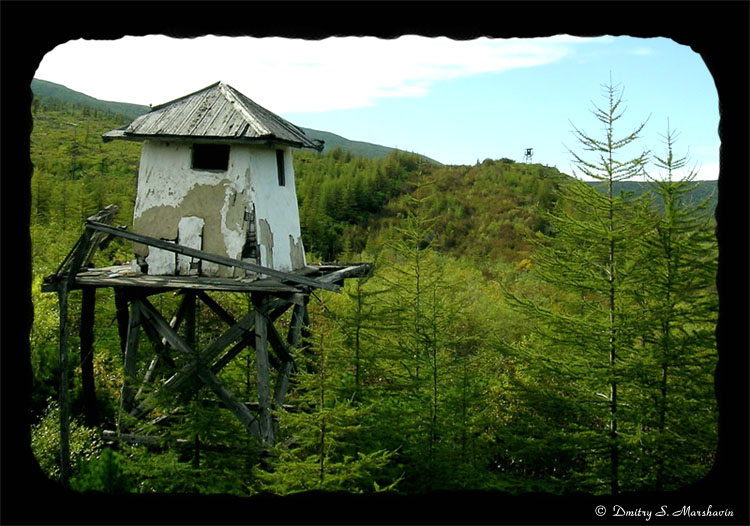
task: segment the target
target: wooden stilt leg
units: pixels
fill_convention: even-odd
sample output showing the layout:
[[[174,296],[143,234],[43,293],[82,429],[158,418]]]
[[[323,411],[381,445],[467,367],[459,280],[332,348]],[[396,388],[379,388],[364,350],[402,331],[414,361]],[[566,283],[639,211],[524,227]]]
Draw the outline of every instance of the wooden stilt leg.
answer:
[[[128,413],[132,408],[134,400],[134,393],[129,383],[135,378],[137,366],[137,355],[139,339],[141,311],[140,300],[133,300],[131,305],[124,362],[124,376],[121,394],[121,412]],[[120,425],[122,424],[120,418]]]
[[[185,292],[185,296],[183,302],[185,306],[185,342],[188,347],[193,350],[193,358],[196,365],[195,369],[197,380],[201,374],[201,360],[200,351],[197,346],[196,331],[196,297],[195,293],[189,292]],[[193,433],[193,467],[196,469],[200,467],[200,437],[196,429]],[[197,403],[200,387],[200,383],[196,381],[191,382],[194,386],[191,393],[188,393],[188,397]]]
[[[297,347],[300,341],[305,318],[307,297],[300,295],[299,302],[295,304],[287,338],[287,342],[290,354],[295,347]],[[279,369],[274,391],[274,400],[277,407],[282,407],[288,387],[290,376],[294,367],[293,359],[290,355],[288,360],[284,361]]]
[[[258,297],[254,296],[253,300],[255,308],[255,340],[258,396],[259,406],[259,420],[261,441],[273,446],[273,432],[272,419],[270,411],[270,399],[269,362],[267,346],[268,296],[261,293]]]
[[[95,302],[95,289],[90,287],[85,287],[82,291],[82,305],[80,327],[80,338],[82,385],[85,424],[90,427],[96,425],[97,421],[97,413],[93,361],[93,333]]]
[[[68,371],[68,346],[67,329],[68,307],[68,285],[64,282],[60,284],[58,294],[60,315],[59,352],[60,383],[59,388],[60,437],[61,480],[64,485],[68,484],[70,473],[70,422]]]
[[[114,287],[114,292],[117,322],[118,326],[118,332],[120,340],[121,352],[124,360],[127,338],[129,318],[128,309],[128,302],[124,292],[121,287]]]

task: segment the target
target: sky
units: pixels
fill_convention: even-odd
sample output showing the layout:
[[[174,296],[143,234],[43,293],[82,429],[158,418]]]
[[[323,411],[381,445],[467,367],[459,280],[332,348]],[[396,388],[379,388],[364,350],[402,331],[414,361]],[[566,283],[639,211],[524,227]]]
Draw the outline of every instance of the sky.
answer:
[[[604,130],[591,111],[608,104],[602,87],[611,82],[622,90],[624,114],[616,124],[615,136],[626,136],[642,122],[647,121],[636,147],[623,153],[628,159],[646,149],[663,158],[666,153],[664,137],[668,129],[677,134],[675,155],[688,157],[690,166],[698,171],[697,179],[717,179],[719,166],[718,97],[714,82],[699,54],[667,38],[603,37],[586,38],[561,35],[546,38],[456,40],[409,35],[390,40],[367,37],[334,37],[321,40],[209,36],[185,40],[156,35],[102,41],[77,39],[60,45],[44,56],[34,77],[63,85],[101,100],[155,105],[168,102],[222,80],[264,107],[299,126],[332,132],[351,140],[363,141],[419,153],[445,164],[472,165],[485,159],[509,158],[521,162],[528,147],[533,149],[533,162],[556,167],[562,172],[575,175],[571,152],[586,154],[572,133],[574,127],[599,138]],[[650,173],[658,178],[661,172],[651,165]]]

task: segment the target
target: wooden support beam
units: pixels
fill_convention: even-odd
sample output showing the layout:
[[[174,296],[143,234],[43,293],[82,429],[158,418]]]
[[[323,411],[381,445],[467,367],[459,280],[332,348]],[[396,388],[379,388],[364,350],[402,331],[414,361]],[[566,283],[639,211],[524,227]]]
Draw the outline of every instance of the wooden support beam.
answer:
[[[269,361],[267,347],[268,305],[268,295],[253,295],[253,302],[255,309],[255,341],[259,414],[260,435],[262,442],[272,446],[274,439],[272,416],[270,412],[271,404],[270,394]]]
[[[218,374],[224,367],[242,351],[245,347],[254,345],[255,335],[254,328],[253,328],[244,335],[238,342],[217,359],[218,360],[211,365],[210,369],[214,374]]]
[[[89,266],[95,253],[100,247],[106,246],[113,235],[100,232],[98,232],[92,236],[90,246],[86,253],[81,266]],[[104,209],[89,217],[87,220],[99,222],[105,224],[110,224],[113,220],[118,208],[116,205],[109,205]]]
[[[70,474],[70,419],[68,373],[68,339],[67,335],[68,305],[68,283],[64,281],[59,284],[58,298],[60,319],[59,344],[59,367],[60,371],[59,382],[60,439],[61,481],[63,485],[68,486]]]
[[[84,420],[87,426],[92,427],[96,425],[97,421],[97,414],[95,384],[93,362],[94,351],[93,346],[93,334],[95,303],[95,289],[86,286],[82,291],[82,301],[80,327],[80,357],[82,380],[82,385]]]
[[[140,301],[145,319],[154,326],[161,335],[166,338],[169,344],[183,355],[187,362],[182,368],[173,375],[163,384],[162,388],[171,391],[177,391],[196,374],[197,366],[193,349],[187,344],[146,299]],[[251,329],[255,316],[253,311],[245,316],[216,340],[206,347],[200,356],[200,360],[204,367],[213,361],[220,352],[240,338]],[[152,396],[133,410],[132,415],[138,417],[144,414],[153,407],[154,397]]]
[[[173,359],[168,353],[166,349],[166,342],[150,323],[143,324],[143,328],[152,345],[152,347],[157,357],[169,366],[170,368],[175,369],[176,365]]]
[[[194,357],[192,347],[187,344],[153,306],[145,297],[139,301],[142,309],[144,318],[170,346],[182,354],[186,359],[190,360]],[[184,315],[189,316],[190,307],[188,299],[188,304],[184,309]],[[182,304],[179,309],[182,310],[185,303],[184,299]]]
[[[144,387],[154,379],[157,365],[160,360],[164,362],[173,372],[177,366],[172,358],[168,353],[166,348],[167,342],[166,338],[161,337],[151,323],[144,323],[143,328],[152,343],[155,355],[150,363],[141,385],[135,397],[140,398]],[[177,311],[168,324],[171,328],[177,331],[184,318],[188,303],[183,296]]]
[[[120,340],[121,352],[124,361],[126,345],[129,318],[128,309],[128,301],[125,292],[122,287],[114,287],[114,293],[116,312],[116,316],[118,327],[118,332]]]
[[[213,254],[200,250],[169,242],[143,235],[118,229],[98,222],[89,220],[86,224],[87,229],[109,233],[113,235],[172,252],[228,266],[240,268],[253,272],[291,282],[316,288],[320,288],[340,293],[340,287],[329,283],[322,282],[293,273],[285,272],[247,262]]]
[[[211,370],[216,374],[244,349],[247,346],[253,346],[255,341],[255,334],[253,329],[246,334],[237,344],[225,353],[212,365]],[[268,301],[270,313],[268,316],[269,321],[272,323],[288,310],[289,306],[293,303],[289,301],[277,299],[273,299]],[[279,371],[284,364],[269,354],[269,364]]]
[[[120,433],[110,430],[106,430],[102,431],[102,439],[109,442],[120,442],[137,445],[143,445],[151,447],[168,447],[175,446],[185,448],[193,447],[193,442],[190,440],[182,439],[168,440],[160,437],[144,435],[132,433]],[[255,454],[259,452],[260,448],[256,449],[251,447],[243,446],[228,446],[219,444],[213,445],[202,444],[202,448],[206,450],[222,453],[251,454]]]
[[[372,265],[368,263],[363,263],[359,264],[355,264],[333,272],[324,275],[316,279],[319,281],[325,283],[334,283],[343,282],[343,280],[349,277],[364,275],[370,272],[372,268]]]
[[[140,300],[134,300],[131,304],[126,348],[124,362],[124,375],[120,402],[121,414],[119,420],[119,427],[121,431],[124,427],[122,421],[122,413],[128,413],[132,408],[134,400],[134,393],[130,385],[135,377],[137,368],[137,357],[141,320],[141,315]]]
[[[292,361],[292,357],[284,341],[272,323],[267,323],[267,329],[268,341],[278,357],[283,362]]]
[[[233,394],[226,387],[221,384],[216,376],[209,370],[205,368],[200,368],[198,374],[199,378],[219,397],[227,408],[235,415],[251,434],[260,440],[265,441],[263,433],[259,428],[259,422],[249,409],[235,398]]]
[[[230,326],[234,325],[236,321],[233,316],[229,313],[204,291],[197,291],[197,297],[199,298],[213,311]]]
[[[59,381],[60,429],[61,480],[64,485],[68,485],[70,473],[70,431],[69,380],[68,370],[69,358],[67,317],[68,319],[68,296],[76,274],[81,267],[91,242],[91,232],[86,229],[73,249],[61,265],[53,281],[57,281],[60,318],[59,357],[60,376]]]
[[[292,317],[287,338],[287,343],[290,350],[295,348],[299,345],[307,309],[306,304],[307,296],[300,295],[302,299],[301,303],[296,303],[293,310]],[[285,397],[288,387],[291,374],[294,368],[294,361],[290,355],[290,359],[281,364],[274,389],[274,401],[277,407],[283,407]]]

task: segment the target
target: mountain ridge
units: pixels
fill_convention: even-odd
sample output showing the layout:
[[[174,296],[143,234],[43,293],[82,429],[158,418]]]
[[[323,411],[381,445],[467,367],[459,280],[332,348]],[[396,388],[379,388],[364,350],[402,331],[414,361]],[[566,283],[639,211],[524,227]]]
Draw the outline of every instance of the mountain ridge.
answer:
[[[101,100],[71,89],[63,85],[41,79],[33,78],[31,84],[31,88],[35,96],[41,100],[48,99],[91,108],[121,116],[131,120],[150,111],[150,106],[129,103]],[[338,148],[349,151],[352,155],[365,157],[370,159],[385,158],[394,151],[404,151],[399,149],[358,140],[352,140],[331,132],[299,126],[307,135],[314,139],[324,140],[324,148],[322,153]],[[442,164],[435,160],[420,154],[416,154],[427,161],[438,165]]]

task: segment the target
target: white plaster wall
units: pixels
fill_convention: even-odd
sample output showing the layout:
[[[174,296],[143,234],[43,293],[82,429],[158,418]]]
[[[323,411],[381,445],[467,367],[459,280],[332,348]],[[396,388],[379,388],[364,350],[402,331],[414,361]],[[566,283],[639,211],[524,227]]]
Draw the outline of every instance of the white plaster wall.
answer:
[[[256,229],[261,250],[260,264],[287,271],[304,266],[304,252],[302,248],[291,149],[285,148],[285,187],[278,186],[275,148],[249,145],[232,145],[227,172],[191,170],[191,144],[186,142],[146,141],[143,146],[139,171],[134,214],[134,228],[136,232],[168,239],[176,239],[179,220],[186,216],[202,217],[207,220],[202,249],[239,260],[245,242],[247,225],[243,213],[254,204],[256,216]],[[230,276],[237,274],[227,267],[204,262],[202,274]],[[296,259],[289,248],[292,243],[299,243]],[[262,219],[271,228],[263,230],[259,227]],[[215,224],[220,214],[220,228]],[[221,240],[215,239],[220,231]]]
[[[240,255],[245,237],[243,217],[248,195],[246,175],[242,165],[236,162],[234,148],[230,149],[229,165],[227,171],[192,170],[191,165],[191,143],[179,141],[145,141],[142,150],[134,210],[134,229],[147,235],[176,240],[179,221],[183,217],[192,216],[204,219],[210,227],[207,234],[211,239],[203,243],[203,250],[237,259]],[[233,276],[233,269],[204,261],[203,274],[208,275]],[[149,275],[157,270],[149,268]],[[159,268],[158,274],[167,273]],[[221,239],[217,239],[219,230]]]
[[[301,235],[292,159],[292,150],[284,147],[285,177],[285,186],[279,186],[278,179],[275,148],[252,147],[249,151],[250,184],[256,209],[256,220],[258,227],[259,244],[261,245],[261,265],[268,265],[269,260],[268,247],[272,245],[272,260],[274,268],[287,271],[295,270],[290,249],[290,236],[301,245]],[[267,233],[260,225],[261,218],[268,222],[273,239],[263,239]],[[302,264],[297,263],[296,268],[304,267],[304,250],[302,250]]]
[[[197,185],[215,185],[226,177],[226,173],[216,173],[204,171],[192,171],[191,166],[191,149],[189,143],[179,142],[145,141],[143,145],[139,167],[138,182],[134,212],[134,219],[139,218],[145,210],[157,205],[179,206],[189,191]]]

